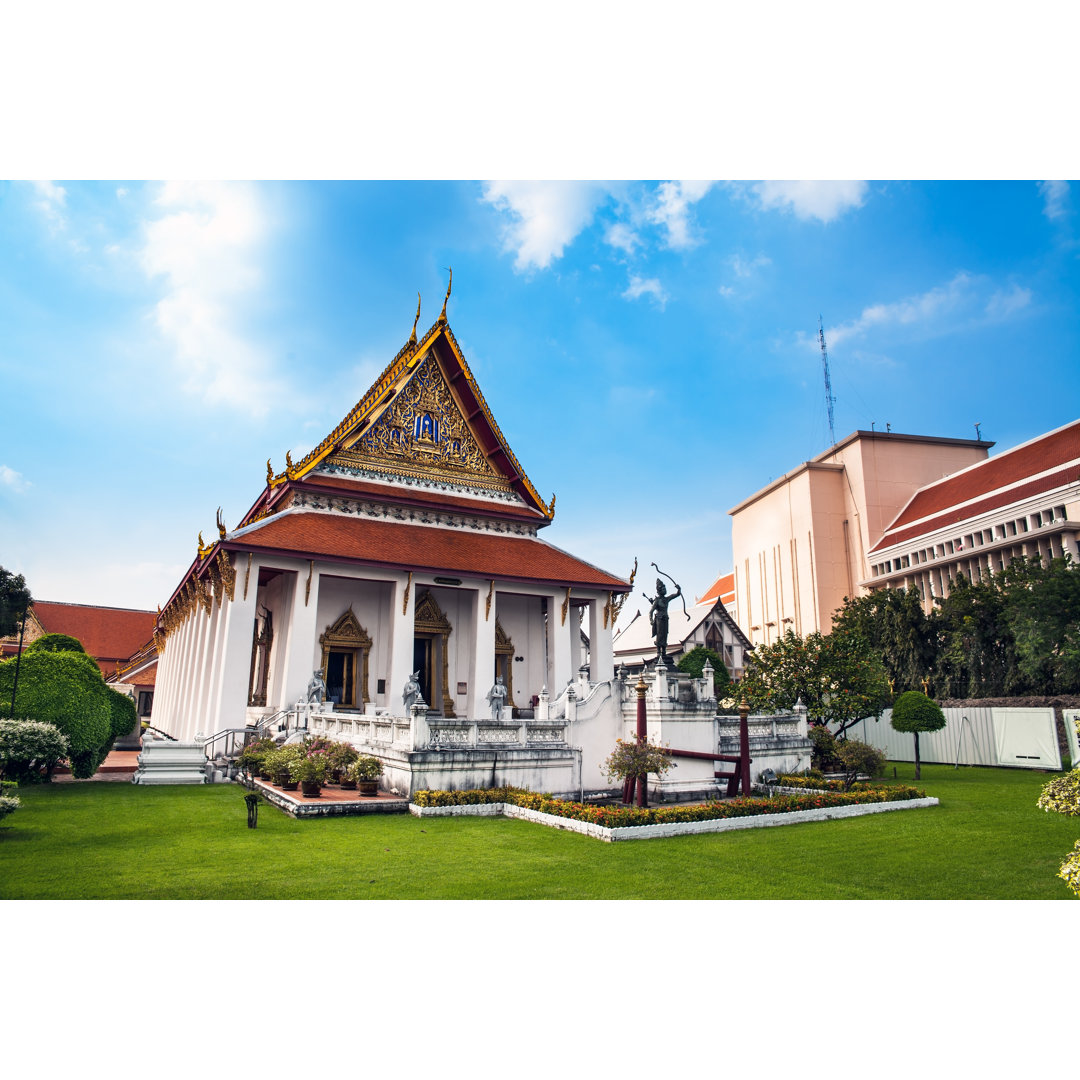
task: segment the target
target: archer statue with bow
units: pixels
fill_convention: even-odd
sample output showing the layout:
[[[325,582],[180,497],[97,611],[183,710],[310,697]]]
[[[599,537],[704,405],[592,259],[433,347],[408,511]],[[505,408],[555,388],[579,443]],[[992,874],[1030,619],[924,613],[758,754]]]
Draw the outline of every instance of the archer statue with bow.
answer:
[[[668,605],[675,599],[682,596],[681,587],[674,579],[660,571],[658,565],[654,563],[650,563],[662,577],[667,577],[676,588],[676,592],[668,596],[664,582],[658,578],[656,582],[657,597],[651,598],[644,594],[646,599],[650,601],[650,619],[654,640],[657,650],[657,660],[668,666],[671,661],[666,652],[669,624]],[[685,597],[683,598],[684,615],[686,613]]]

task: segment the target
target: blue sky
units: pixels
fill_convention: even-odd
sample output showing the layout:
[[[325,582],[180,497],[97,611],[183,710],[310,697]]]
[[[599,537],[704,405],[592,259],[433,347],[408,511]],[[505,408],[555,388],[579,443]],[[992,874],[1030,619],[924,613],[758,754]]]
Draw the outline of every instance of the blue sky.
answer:
[[[838,438],[861,426],[964,438],[981,432],[1003,450],[1079,416],[1077,191],[1064,182],[278,182],[12,181],[0,185],[0,365],[7,436],[0,444],[0,564],[23,573],[37,598],[148,607],[163,603],[195,552],[197,532],[212,537],[217,506],[231,528],[262,489],[268,456],[277,469],[315,444],[352,406],[409,335],[418,290],[422,295],[421,331],[436,319],[452,265],[451,325],[510,444],[541,494],[559,496],[548,540],[618,574],[654,561],[697,596],[731,563],[728,508],[829,444],[817,326],[825,319]]]

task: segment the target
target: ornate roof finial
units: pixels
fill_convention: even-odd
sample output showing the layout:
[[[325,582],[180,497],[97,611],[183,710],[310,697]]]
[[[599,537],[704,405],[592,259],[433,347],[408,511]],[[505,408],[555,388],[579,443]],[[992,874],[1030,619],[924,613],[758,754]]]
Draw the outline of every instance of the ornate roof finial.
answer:
[[[273,471],[271,464],[271,460],[268,458],[267,463],[267,474],[266,478],[269,485],[272,481],[274,476]]]
[[[224,539],[227,533],[227,531],[222,519],[222,509],[219,505],[216,516],[216,522],[220,538]]]
[[[200,553],[205,549],[205,545],[201,531],[198,534],[198,546]]]
[[[418,303],[417,310],[411,334],[407,344],[414,347],[417,343],[417,326],[420,314],[421,304],[421,296],[418,290]]]
[[[286,451],[286,471],[293,469],[294,465],[291,456],[291,451]]]
[[[452,268],[448,268],[449,274],[449,281],[446,295],[438,321],[439,325],[447,323],[446,307],[451,293],[452,285]]]

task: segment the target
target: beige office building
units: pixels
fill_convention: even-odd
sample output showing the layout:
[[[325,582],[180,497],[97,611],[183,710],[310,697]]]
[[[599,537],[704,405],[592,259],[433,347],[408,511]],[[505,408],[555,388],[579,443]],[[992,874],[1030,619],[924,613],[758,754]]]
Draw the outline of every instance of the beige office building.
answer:
[[[789,628],[802,635],[815,631],[829,632],[834,614],[845,598],[869,591],[861,583],[872,577],[869,554],[919,488],[985,460],[993,442],[859,430],[783,476],[731,509],[735,583],[734,616],[753,644],[772,643]]]

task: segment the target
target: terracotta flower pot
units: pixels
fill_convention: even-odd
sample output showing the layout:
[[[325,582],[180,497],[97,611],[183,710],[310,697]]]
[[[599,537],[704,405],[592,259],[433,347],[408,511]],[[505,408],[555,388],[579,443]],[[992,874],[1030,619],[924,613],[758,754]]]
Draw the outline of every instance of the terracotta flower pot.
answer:
[[[296,791],[299,786],[299,782],[294,780],[287,780],[280,785],[283,791]]]
[[[304,797],[317,797],[321,796],[321,786],[318,782],[312,781],[301,781],[301,791]]]
[[[366,780],[362,779],[358,781],[359,793],[364,796],[376,796],[378,793],[378,780]]]
[[[354,779],[342,779],[340,785],[343,790],[357,790],[357,781]]]

